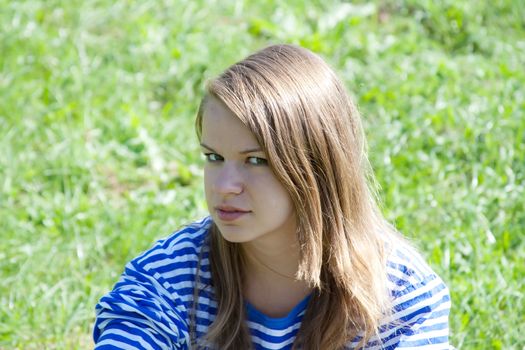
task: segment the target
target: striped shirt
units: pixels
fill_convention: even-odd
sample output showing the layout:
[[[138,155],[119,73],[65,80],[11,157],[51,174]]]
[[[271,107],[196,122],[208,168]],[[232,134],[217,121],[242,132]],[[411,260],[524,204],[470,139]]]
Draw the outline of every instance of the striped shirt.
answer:
[[[96,307],[97,316],[94,331],[96,350],[120,349],[190,349],[190,315],[192,311],[197,271],[199,269],[198,291],[199,295],[196,308],[196,337],[203,337],[218,311],[211,284],[208,248],[206,238],[212,221],[209,217],[192,224],[156,243],[152,248],[130,262],[112,291],[102,297]],[[449,349],[448,338],[448,318],[450,306],[449,292],[444,283],[416,253],[405,247],[396,250],[388,259],[389,289],[394,302],[391,315],[383,320],[377,336],[369,340],[364,349]],[[291,349],[310,297],[305,297],[286,317],[278,318],[268,317],[246,302],[246,321],[256,350],[275,349]],[[348,343],[348,349],[352,349],[358,344],[360,336]]]

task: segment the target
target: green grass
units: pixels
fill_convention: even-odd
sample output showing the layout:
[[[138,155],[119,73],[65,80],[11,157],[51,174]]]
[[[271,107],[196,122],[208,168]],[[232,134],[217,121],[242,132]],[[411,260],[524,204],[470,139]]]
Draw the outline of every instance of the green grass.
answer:
[[[452,342],[461,349],[523,349],[525,345],[525,303],[523,281],[525,274],[525,114],[525,4],[517,0],[469,1],[392,0],[343,4],[330,0],[307,5],[300,1],[279,2],[217,1],[14,1],[0,1],[0,349],[90,349],[95,302],[112,287],[127,261],[177,228],[206,213],[201,184],[201,162],[192,124],[205,81],[233,62],[270,43],[285,42],[299,43],[323,55],[337,70],[360,105],[368,135],[370,156],[382,189],[385,214],[405,234],[414,240],[450,287],[453,301],[451,320]]]

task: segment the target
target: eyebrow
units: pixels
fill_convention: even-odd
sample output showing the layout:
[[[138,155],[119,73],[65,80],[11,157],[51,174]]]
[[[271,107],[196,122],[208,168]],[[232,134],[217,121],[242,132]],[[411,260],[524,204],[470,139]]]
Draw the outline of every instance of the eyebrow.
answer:
[[[250,153],[263,152],[261,148],[259,147],[255,147],[257,148],[253,148],[245,150],[238,152],[241,154],[246,154]],[[203,143],[200,143],[200,144],[202,147],[207,149],[213,152],[217,153],[213,148]]]

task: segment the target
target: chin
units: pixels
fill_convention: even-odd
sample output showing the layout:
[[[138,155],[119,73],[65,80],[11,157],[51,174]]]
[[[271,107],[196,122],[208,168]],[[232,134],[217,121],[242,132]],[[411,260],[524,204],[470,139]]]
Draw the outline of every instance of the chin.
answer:
[[[249,241],[252,239],[249,237],[244,236],[246,235],[233,234],[229,233],[225,233],[221,231],[221,236],[227,241],[231,243],[244,243]]]
[[[218,225],[217,225],[220,233],[223,238],[224,239],[229,242],[234,243],[244,243],[252,240],[253,238],[246,231],[242,230],[237,227]]]

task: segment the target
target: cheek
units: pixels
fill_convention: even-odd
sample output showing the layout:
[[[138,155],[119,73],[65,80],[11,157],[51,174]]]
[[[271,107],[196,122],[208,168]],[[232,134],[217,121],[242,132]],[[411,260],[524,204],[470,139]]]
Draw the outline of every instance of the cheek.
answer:
[[[278,207],[284,216],[289,217],[294,215],[295,211],[293,202],[290,195],[289,194],[285,187],[281,186],[283,185],[279,183],[277,183],[276,188],[276,198],[278,198],[280,203],[277,207]]]
[[[291,198],[285,188],[272,176],[271,178],[267,178],[259,182],[261,195],[264,199],[264,205],[272,211],[273,215],[281,217],[282,216],[290,216],[293,212],[293,204]]]
[[[206,198],[209,199],[210,193],[211,195],[213,180],[214,182],[214,176],[212,171],[206,166],[205,165],[204,172],[204,187]]]
[[[277,211],[276,215],[287,217],[291,216],[294,212],[294,207],[292,201],[290,197],[286,191],[281,191],[278,196],[274,197],[279,201],[275,205],[275,207]]]

